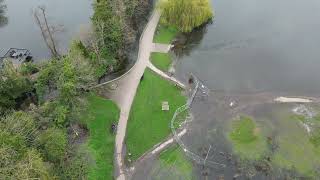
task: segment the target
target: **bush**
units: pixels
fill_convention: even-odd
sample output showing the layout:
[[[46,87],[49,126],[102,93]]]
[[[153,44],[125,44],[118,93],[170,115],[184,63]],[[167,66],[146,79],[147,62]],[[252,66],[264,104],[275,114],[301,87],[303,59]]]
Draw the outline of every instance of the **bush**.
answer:
[[[62,158],[65,153],[67,144],[67,139],[66,134],[63,130],[55,128],[49,128],[51,129],[47,129],[44,133],[42,133],[39,139],[39,143],[42,145],[44,152],[44,153],[49,161],[56,162]]]
[[[72,154],[72,157],[66,161],[61,162],[61,166],[59,168],[59,172],[56,173],[59,174],[61,179],[70,180],[76,180],[87,179],[89,170],[89,161],[86,157],[89,155],[85,152],[75,152],[75,154]]]
[[[39,70],[36,64],[35,64],[31,62],[25,62],[27,63],[23,63],[21,66],[20,70],[23,75],[29,75],[37,73]]]
[[[207,22],[213,17],[213,13],[210,5],[209,0],[168,0],[166,1],[162,1],[159,6],[162,11],[162,16],[161,21],[165,24],[171,26],[178,27],[178,29],[182,32],[191,32],[194,28],[198,27]]]

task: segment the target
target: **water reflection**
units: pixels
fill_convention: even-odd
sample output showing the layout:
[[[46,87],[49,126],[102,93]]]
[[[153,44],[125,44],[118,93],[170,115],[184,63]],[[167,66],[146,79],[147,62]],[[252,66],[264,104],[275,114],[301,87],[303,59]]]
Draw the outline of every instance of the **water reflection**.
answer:
[[[262,91],[284,93],[289,92],[293,95],[305,95],[314,96],[319,94],[320,86],[318,82],[320,65],[319,60],[320,52],[318,43],[320,39],[318,33],[320,29],[320,23],[313,18],[320,15],[320,1],[315,0],[311,0],[307,2],[286,0],[282,1],[270,0],[260,1],[246,0],[242,1],[228,0],[223,1],[211,0],[214,7],[216,16],[212,25],[206,26],[204,38],[202,33],[193,36],[198,40],[189,43],[192,45],[185,45],[180,50],[185,50],[185,55],[181,55],[181,51],[179,51],[180,60],[176,67],[176,75],[180,78],[184,78],[185,73],[191,72],[207,83],[210,88],[232,92],[260,92]]]
[[[186,34],[182,34],[177,37],[177,41],[174,43],[174,47],[173,50],[175,54],[178,58],[182,58],[185,54],[185,56],[189,56],[192,51],[193,50],[197,48],[201,43],[205,34],[207,33],[207,28],[208,24],[206,24],[201,27],[195,30],[190,33]],[[212,22],[208,23],[211,24]]]
[[[8,17],[6,15],[6,10],[7,6],[4,4],[4,0],[0,0],[0,28],[3,27],[8,24]]]
[[[63,53],[67,52],[68,48],[73,37],[76,37],[81,27],[90,23],[90,18],[93,12],[92,5],[93,0],[54,0],[56,1],[48,0],[0,0],[0,2],[3,1],[0,5],[6,5],[6,7],[3,15],[9,19],[8,25],[0,27],[0,50],[5,51],[10,48],[24,48],[29,49],[36,61],[41,61],[42,59],[51,57],[51,54],[42,38],[40,29],[37,25],[33,15],[33,10],[39,6],[45,6],[48,20],[51,25],[64,25],[64,31],[56,35],[56,40],[59,45],[59,52]]]

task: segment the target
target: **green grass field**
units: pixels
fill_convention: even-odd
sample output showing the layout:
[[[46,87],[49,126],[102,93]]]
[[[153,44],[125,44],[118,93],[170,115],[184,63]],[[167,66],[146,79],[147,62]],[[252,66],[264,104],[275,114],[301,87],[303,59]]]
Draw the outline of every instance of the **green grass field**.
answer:
[[[172,62],[172,60],[170,54],[166,53],[160,53],[154,52],[152,53],[150,58],[153,65],[159,69],[165,72],[167,72],[169,69]]]
[[[95,163],[90,166],[88,179],[97,180],[113,180],[113,167],[114,151],[115,135],[112,134],[110,130],[112,123],[117,123],[119,116],[120,111],[116,105],[111,101],[97,96],[92,94],[88,98],[89,103],[88,106],[88,111],[86,115],[84,120],[87,124],[89,131],[89,137],[87,143],[88,148],[93,159]]]
[[[178,30],[177,28],[173,27],[169,27],[162,25],[158,25],[156,33],[154,38],[154,42],[156,43],[171,44],[171,43],[177,35],[179,31]]]
[[[160,142],[166,138],[170,133],[170,122],[173,115],[176,109],[186,103],[186,97],[181,94],[181,89],[177,87],[170,82],[166,81],[149,69],[145,69],[144,78],[141,82],[139,86],[133,103],[128,122],[126,138],[127,152],[133,154],[129,157],[131,160],[135,160],[141,156],[145,152],[151,148],[156,144]],[[162,101],[168,101],[170,107],[170,111],[162,111]]]

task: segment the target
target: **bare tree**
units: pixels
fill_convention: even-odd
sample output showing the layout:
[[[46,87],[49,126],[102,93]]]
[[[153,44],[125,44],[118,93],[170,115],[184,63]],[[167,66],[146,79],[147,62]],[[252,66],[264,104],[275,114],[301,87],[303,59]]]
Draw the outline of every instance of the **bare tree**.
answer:
[[[62,31],[60,30],[62,29],[57,26],[50,26],[48,23],[47,17],[46,14],[46,8],[43,6],[39,6],[34,12],[34,16],[35,20],[41,31],[42,36],[47,46],[51,52],[52,56],[56,57],[60,57],[60,56],[57,49],[57,44],[54,38],[54,34],[57,32]]]
[[[101,50],[100,46],[102,43],[102,47],[105,45],[102,33],[95,33],[92,26],[88,26],[90,27],[84,27],[80,28],[79,37],[79,38],[84,45],[91,50],[95,54],[98,61],[99,62],[103,61],[102,60]],[[102,22],[97,23],[100,25],[96,28],[98,28],[101,30],[97,32],[104,31],[105,27],[106,27],[104,22],[100,21]]]

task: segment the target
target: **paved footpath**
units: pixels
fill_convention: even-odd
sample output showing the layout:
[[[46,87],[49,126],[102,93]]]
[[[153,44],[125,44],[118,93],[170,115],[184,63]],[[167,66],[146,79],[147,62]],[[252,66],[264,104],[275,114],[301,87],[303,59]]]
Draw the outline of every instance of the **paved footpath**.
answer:
[[[136,63],[130,71],[125,75],[112,83],[118,84],[116,90],[110,93],[109,96],[120,108],[120,116],[117,129],[115,148],[116,153],[115,156],[116,161],[115,164],[117,168],[115,173],[117,177],[117,180],[126,180],[124,161],[122,151],[123,153],[123,146],[126,133],[126,129],[130,111],[140,80],[146,68],[148,67],[164,78],[169,80],[175,83],[182,88],[186,87],[182,83],[172,77],[170,77],[152,65],[149,60],[150,58],[151,52],[160,52],[167,53],[170,49],[172,45],[166,44],[159,44],[153,43],[153,39],[160,17],[160,12],[157,10],[155,10],[150,18],[148,23],[145,28],[142,34],[140,39],[139,46],[138,58]],[[98,87],[104,85],[103,83],[95,87]],[[111,83],[104,83],[107,84]]]
[[[124,180],[125,178],[124,167],[124,163],[122,153],[123,145],[126,132],[127,121],[128,119],[132,103],[134,99],[140,80],[140,79],[144,72],[148,64],[151,52],[154,50],[153,37],[158,23],[160,18],[160,14],[156,9],[152,15],[141,37],[139,45],[139,52],[137,61],[135,65],[127,75],[117,81],[117,86],[118,84],[117,90],[112,93],[110,98],[115,101],[120,108],[120,116],[117,130],[115,147],[116,153],[116,164],[119,170],[117,180]]]
[[[184,84],[175,78],[171,76],[168,75],[156,67],[150,62],[149,62],[147,66],[149,67],[147,68],[149,68],[160,76],[165,79],[167,79],[167,80],[172,82],[183,89],[187,88],[186,87]]]

